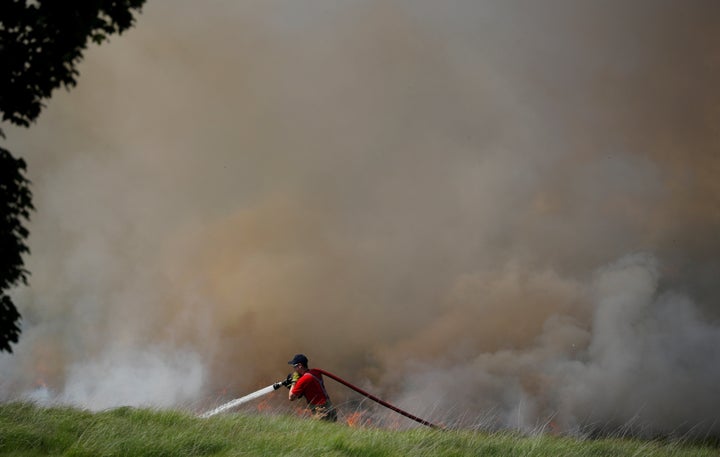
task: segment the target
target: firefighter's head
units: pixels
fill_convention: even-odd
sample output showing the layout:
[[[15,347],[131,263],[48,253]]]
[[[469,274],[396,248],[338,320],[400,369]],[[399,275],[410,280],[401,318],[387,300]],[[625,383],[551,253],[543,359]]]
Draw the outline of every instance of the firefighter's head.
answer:
[[[295,370],[302,373],[308,369],[308,361],[307,357],[303,354],[296,354],[287,364],[292,365]]]

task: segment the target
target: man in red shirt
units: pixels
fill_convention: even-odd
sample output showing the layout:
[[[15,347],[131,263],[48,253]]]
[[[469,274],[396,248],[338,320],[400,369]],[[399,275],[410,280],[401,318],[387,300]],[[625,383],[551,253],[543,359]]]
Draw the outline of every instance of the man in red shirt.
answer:
[[[330,399],[324,386],[322,375],[318,370],[308,368],[308,360],[306,356],[302,354],[297,354],[288,363],[295,369],[294,382],[291,386],[289,392],[289,400],[293,401],[304,396],[311,411],[314,417],[320,419],[335,422],[337,419],[337,414],[331,403]]]

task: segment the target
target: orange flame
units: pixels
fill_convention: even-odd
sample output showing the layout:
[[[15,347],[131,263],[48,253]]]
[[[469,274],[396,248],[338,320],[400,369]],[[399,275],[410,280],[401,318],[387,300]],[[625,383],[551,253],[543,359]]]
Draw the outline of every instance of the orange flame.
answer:
[[[549,433],[552,435],[557,436],[561,434],[561,430],[557,423],[553,420],[552,419],[549,423],[549,429],[550,427]]]
[[[365,427],[371,424],[371,420],[367,417],[365,411],[355,411],[346,418],[347,425],[354,428],[359,427]]]
[[[271,409],[271,407],[268,400],[264,399],[265,400],[260,401],[257,406],[257,411],[259,412],[263,412],[267,411]]]
[[[401,420],[398,416],[393,416],[389,424],[388,423],[388,428],[392,430],[400,430],[401,428]]]

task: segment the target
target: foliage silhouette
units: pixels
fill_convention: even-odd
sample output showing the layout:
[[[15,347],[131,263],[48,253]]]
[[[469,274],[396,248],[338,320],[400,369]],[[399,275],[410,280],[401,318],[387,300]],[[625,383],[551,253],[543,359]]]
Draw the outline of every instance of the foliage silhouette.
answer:
[[[76,68],[88,44],[92,42],[99,44],[131,27],[146,0],[91,0],[76,2],[62,2],[55,0],[3,0],[0,4],[0,104],[1,120],[20,126],[27,127],[36,120],[44,106],[43,102],[59,87],[70,89],[76,85],[79,73]],[[23,255],[30,253],[25,241],[30,234],[23,223],[28,221],[33,208],[29,182],[24,175],[26,163],[0,147],[0,351],[13,352],[10,343],[17,343],[21,330],[19,325],[21,317],[10,297],[6,293],[8,289],[21,283],[26,284],[29,273],[24,267]],[[0,129],[0,137],[5,137]]]
[[[17,324],[20,316],[10,298],[2,292],[12,286],[16,285],[21,282],[27,284],[27,272],[23,267],[22,255],[30,251],[24,241],[29,234],[22,222],[29,219],[29,211],[33,209],[31,193],[29,189],[29,183],[23,174],[26,167],[24,160],[15,158],[6,150],[0,147],[0,212],[1,216],[0,221],[0,350],[12,352],[10,344],[18,341],[20,330]]]

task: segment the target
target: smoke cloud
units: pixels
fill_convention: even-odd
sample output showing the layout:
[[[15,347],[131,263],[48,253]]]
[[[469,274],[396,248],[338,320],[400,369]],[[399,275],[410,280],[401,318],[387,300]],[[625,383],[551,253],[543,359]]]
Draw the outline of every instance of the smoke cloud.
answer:
[[[305,352],[313,365],[335,373],[424,418],[456,426],[568,432],[720,433],[714,414],[720,405],[720,292],[720,192],[717,124],[720,118],[719,8],[715,2],[451,1],[310,1],[186,2],[150,0],[134,29],[87,54],[77,89],[55,93],[38,123],[29,130],[6,128],[8,149],[27,160],[37,209],[31,224],[30,286],[14,292],[24,318],[22,338],[13,355],[0,355],[0,398],[67,402],[94,410],[123,405],[208,408],[286,377],[291,354]],[[329,381],[330,394],[341,407],[356,405],[354,395]]]

